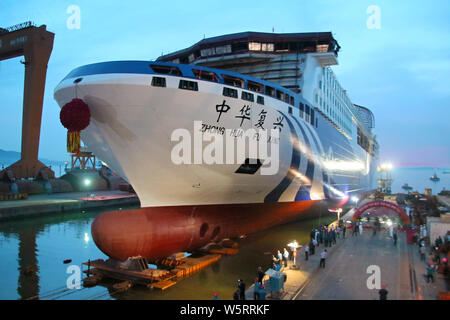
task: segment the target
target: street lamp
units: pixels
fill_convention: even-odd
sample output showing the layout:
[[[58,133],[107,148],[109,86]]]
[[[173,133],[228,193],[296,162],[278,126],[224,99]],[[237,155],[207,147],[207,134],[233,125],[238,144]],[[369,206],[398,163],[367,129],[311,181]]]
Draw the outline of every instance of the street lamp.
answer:
[[[341,212],[342,214],[343,209],[342,208],[338,208],[337,211],[338,223],[339,223]]]
[[[297,248],[301,247],[296,240],[293,241],[288,244],[288,245],[293,251],[294,262],[293,265],[291,265],[290,269],[298,270],[299,268],[298,264],[297,266],[296,264]]]
[[[351,199],[355,204],[356,209],[357,207],[357,203],[358,205],[359,198],[355,196],[351,197]]]

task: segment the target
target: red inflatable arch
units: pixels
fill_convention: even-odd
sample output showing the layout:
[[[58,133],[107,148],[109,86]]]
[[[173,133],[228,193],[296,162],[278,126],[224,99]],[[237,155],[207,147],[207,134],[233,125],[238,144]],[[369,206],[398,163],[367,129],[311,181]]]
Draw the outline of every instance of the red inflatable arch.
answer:
[[[400,218],[403,222],[405,224],[409,225],[410,223],[410,219],[405,210],[393,203],[385,201],[378,200],[376,201],[372,201],[365,204],[358,208],[355,212],[353,216],[352,220],[355,221],[366,211],[372,208],[377,208],[382,207],[387,208],[397,213]]]

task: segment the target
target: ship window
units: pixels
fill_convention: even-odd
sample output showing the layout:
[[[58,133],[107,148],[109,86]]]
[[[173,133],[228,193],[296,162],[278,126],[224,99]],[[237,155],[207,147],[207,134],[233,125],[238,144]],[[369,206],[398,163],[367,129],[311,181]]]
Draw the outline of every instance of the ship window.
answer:
[[[209,81],[218,82],[218,78],[216,74],[213,72],[206,71],[204,70],[192,69],[192,71],[197,79],[199,79]]]
[[[152,86],[161,87],[166,87],[166,79],[163,77],[153,77],[152,80]]]
[[[238,87],[242,88],[244,83],[244,80],[241,79],[236,77],[226,75],[222,75],[222,76],[224,80],[224,84],[236,87]]]
[[[290,95],[289,94],[285,94],[285,99],[283,100],[287,103],[291,102],[290,101]]]
[[[224,96],[228,96],[234,98],[238,98],[238,91],[235,89],[230,88],[226,87],[224,87],[223,90],[223,94]]]
[[[293,107],[295,105],[294,101],[294,97],[291,96],[290,99],[290,103]]]
[[[247,88],[252,91],[258,92],[262,92],[263,90],[263,85],[260,84],[255,82],[249,81],[247,83]]]
[[[280,100],[284,100],[284,93],[278,90],[276,90],[276,98]]]
[[[202,49],[201,52],[201,56],[210,56],[215,54],[215,48],[205,48],[207,49]]]
[[[310,107],[307,105],[305,105],[305,121],[308,122],[310,121]]]
[[[151,69],[156,73],[163,74],[167,74],[179,76],[182,76],[182,74],[178,67],[167,66],[157,65],[150,65]]]
[[[249,42],[249,50],[254,51],[261,51],[261,43],[255,42]]]
[[[255,174],[258,170],[261,167],[262,163],[259,159],[251,159],[247,158],[245,161],[245,163],[240,166],[236,171],[235,173],[246,174]]]
[[[226,45],[222,46],[219,46],[215,48],[215,51],[217,55],[222,54],[231,53],[231,45]]]
[[[265,90],[266,95],[268,95],[274,97],[275,95],[275,89],[269,86],[266,86],[265,88],[266,92]]]
[[[315,127],[318,128],[318,118],[316,118],[315,121]]]
[[[285,42],[280,42],[282,43],[276,43],[275,46],[275,51],[280,52],[285,52],[289,51],[289,44]]]
[[[187,90],[198,91],[198,86],[197,82],[184,80],[180,80],[179,85],[179,89],[183,89]]]
[[[300,103],[300,117],[303,118],[304,116],[304,104],[302,103]]]
[[[311,108],[311,124],[314,125],[315,119],[315,114],[314,109]]]
[[[293,115],[292,114],[292,107],[289,107],[288,110],[289,114]]]
[[[236,43],[233,43],[232,46],[232,52],[248,51],[249,45],[248,47],[248,42],[240,42]]]
[[[220,231],[220,227],[218,226],[216,226],[213,230],[213,231],[211,235],[211,239],[213,240],[219,235]]]
[[[245,100],[249,101],[254,102],[254,96],[253,94],[248,92],[242,91],[242,93],[241,97],[244,101]]]
[[[264,97],[263,96],[259,96],[258,94],[257,99],[257,103],[263,105],[264,105]]]
[[[316,51],[320,53],[324,53],[328,52],[328,46],[330,45],[326,44],[319,44],[317,45],[316,46]]]
[[[262,51],[274,51],[274,44],[272,43],[262,43]]]
[[[209,225],[207,223],[203,223],[200,228],[200,237],[203,238],[208,230],[209,229]]]

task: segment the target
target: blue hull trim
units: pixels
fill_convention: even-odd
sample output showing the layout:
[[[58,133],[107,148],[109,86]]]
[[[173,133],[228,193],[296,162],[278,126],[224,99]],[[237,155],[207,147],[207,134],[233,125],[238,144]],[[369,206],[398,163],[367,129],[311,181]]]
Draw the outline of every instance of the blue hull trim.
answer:
[[[292,123],[282,112],[280,112],[284,117],[287,121],[290,128],[291,135],[291,139],[294,141],[290,169],[286,175],[280,183],[265,197],[264,201],[265,203],[274,202],[278,202],[278,201],[282,194],[289,186],[295,178],[295,175],[291,172],[299,170],[300,163],[301,157],[299,141],[298,136]],[[298,201],[297,199],[294,200]]]

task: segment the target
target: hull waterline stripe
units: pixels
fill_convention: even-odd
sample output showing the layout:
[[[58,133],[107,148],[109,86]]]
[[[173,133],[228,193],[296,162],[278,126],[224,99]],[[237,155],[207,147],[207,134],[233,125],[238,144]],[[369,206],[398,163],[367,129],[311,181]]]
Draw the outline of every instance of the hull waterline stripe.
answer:
[[[326,199],[330,198],[330,196],[327,185],[329,183],[328,180],[328,173],[324,170],[322,169],[323,189],[324,195]],[[315,135],[314,129],[310,128],[310,126],[308,125],[306,125],[307,130],[309,131],[313,139],[315,144],[320,150],[321,151],[317,150],[321,153],[324,154],[324,150],[319,138]]]
[[[307,159],[307,167],[305,175],[310,180],[311,184],[313,183],[314,173],[314,163],[308,156]],[[307,136],[300,122],[294,117],[292,118],[295,120],[298,125],[301,131],[304,138],[305,143],[306,143],[310,151],[312,151],[311,149],[311,145]]]
[[[280,183],[265,197],[264,201],[265,203],[272,202],[277,202],[283,193],[289,186],[296,177],[293,172],[299,170],[301,155],[300,150],[299,139],[295,129],[292,123],[286,115],[280,112],[284,117],[288,123],[291,133],[291,139],[293,139],[293,148],[290,168],[286,175]]]

